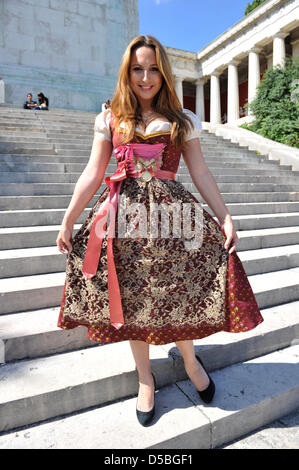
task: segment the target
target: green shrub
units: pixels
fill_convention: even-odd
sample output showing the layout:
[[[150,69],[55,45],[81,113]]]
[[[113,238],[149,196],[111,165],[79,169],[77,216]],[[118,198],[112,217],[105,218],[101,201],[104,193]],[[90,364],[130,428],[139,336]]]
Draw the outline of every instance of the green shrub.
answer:
[[[272,140],[294,147],[299,148],[299,58],[286,58],[284,67],[277,66],[266,71],[261,82],[258,86],[255,99],[250,104],[246,103],[244,107],[250,110],[256,120],[249,124],[244,124],[239,127],[241,127],[257,133]]]

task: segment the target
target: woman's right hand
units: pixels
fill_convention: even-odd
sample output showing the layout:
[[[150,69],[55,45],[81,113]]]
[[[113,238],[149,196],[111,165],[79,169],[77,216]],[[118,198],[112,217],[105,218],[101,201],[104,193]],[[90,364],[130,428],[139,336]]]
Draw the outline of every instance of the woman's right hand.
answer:
[[[63,254],[69,254],[72,250],[72,236],[73,226],[70,226],[62,225],[57,237],[56,242],[58,250]]]

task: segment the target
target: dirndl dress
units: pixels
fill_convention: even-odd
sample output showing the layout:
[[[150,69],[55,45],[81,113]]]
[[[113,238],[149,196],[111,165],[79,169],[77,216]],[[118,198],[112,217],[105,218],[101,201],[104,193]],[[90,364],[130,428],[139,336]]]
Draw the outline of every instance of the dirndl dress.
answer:
[[[65,282],[57,326],[64,329],[71,329],[82,325],[87,327],[87,335],[91,340],[101,343],[110,343],[128,340],[140,340],[152,345],[161,345],[178,341],[199,339],[221,331],[238,333],[249,331],[261,323],[263,319],[243,266],[236,252],[229,254],[224,247],[226,237],[219,223],[204,209],[199,201],[175,178],[181,155],[180,149],[175,149],[170,140],[170,122],[156,121],[149,124],[145,134],[137,127],[135,140],[125,145],[121,145],[121,132],[114,132],[113,113],[108,109],[98,114],[95,120],[95,133],[112,142],[114,156],[117,161],[117,169],[113,176],[104,178],[107,185],[73,239],[73,250],[67,257]],[[191,110],[183,109],[192,119],[195,128],[189,131],[186,140],[199,137],[202,126],[199,118]]]

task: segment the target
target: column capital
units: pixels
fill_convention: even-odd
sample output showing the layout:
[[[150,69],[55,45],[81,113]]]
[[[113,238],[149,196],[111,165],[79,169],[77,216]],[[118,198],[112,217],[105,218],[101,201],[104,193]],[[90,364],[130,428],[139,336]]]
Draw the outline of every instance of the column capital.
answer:
[[[240,63],[241,62],[235,59],[230,60],[227,64],[227,66],[231,65],[238,66]]]
[[[272,36],[274,40],[274,38],[279,38],[283,39],[287,37],[290,33],[282,31],[280,31],[276,33]]]
[[[203,78],[197,78],[196,80],[195,78],[194,84],[197,85],[204,85],[206,82],[207,81]]]
[[[175,81],[179,81],[183,82],[184,78],[184,77],[181,76],[176,74],[173,74],[174,79]]]
[[[217,70],[213,71],[210,75],[212,76],[219,77],[222,73],[222,71],[218,71]]]
[[[259,54],[261,53],[263,49],[262,47],[254,46],[248,50],[248,53],[253,52]]]

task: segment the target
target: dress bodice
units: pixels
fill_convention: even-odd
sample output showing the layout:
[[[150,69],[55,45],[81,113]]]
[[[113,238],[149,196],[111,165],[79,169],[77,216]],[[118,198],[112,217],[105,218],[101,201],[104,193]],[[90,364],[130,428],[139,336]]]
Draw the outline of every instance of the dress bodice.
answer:
[[[161,169],[169,171],[176,172],[178,168],[181,154],[181,149],[175,149],[170,139],[171,129],[171,124],[169,121],[155,120],[148,124],[145,132],[137,127],[134,139],[131,143],[157,144],[161,143],[165,145],[162,160],[162,164]],[[114,132],[113,114],[108,109],[97,115],[95,122],[94,130],[97,135],[101,135],[103,138],[112,142],[113,148],[118,147],[121,143],[121,133]],[[185,108],[182,110],[190,116],[194,125],[194,129],[190,129],[186,139],[186,141],[199,137],[202,126],[200,119],[191,111]],[[124,127],[123,122],[120,127]]]

